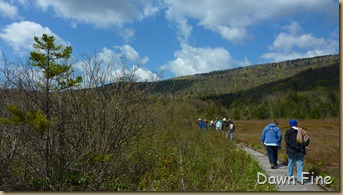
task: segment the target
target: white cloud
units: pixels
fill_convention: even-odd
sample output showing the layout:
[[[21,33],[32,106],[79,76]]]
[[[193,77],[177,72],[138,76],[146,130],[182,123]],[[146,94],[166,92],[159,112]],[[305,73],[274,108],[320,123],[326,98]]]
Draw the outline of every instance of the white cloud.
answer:
[[[56,16],[64,19],[70,21],[73,26],[77,23],[90,24],[98,28],[104,28],[108,29],[114,27],[121,32],[118,33],[125,37],[133,36],[134,34],[133,30],[125,27],[125,25],[133,22],[136,20],[142,20],[153,15],[159,11],[159,6],[154,4],[154,1],[144,0],[131,0],[119,1],[97,0],[98,1],[90,0],[74,1],[66,0],[36,0],[36,3],[39,8],[43,10],[50,11],[49,8],[50,8]]]
[[[0,1],[0,16],[5,17],[11,18],[12,19],[16,19],[14,18],[18,17],[18,13],[17,8],[16,6],[12,5],[8,2],[1,0]]]
[[[119,4],[118,1],[96,1],[86,0],[80,1],[58,0],[36,0],[37,4],[40,8],[49,12],[48,8],[52,9],[56,16],[61,17],[65,19],[71,19],[83,23],[89,23],[102,28],[108,27],[112,25],[116,25],[120,26],[127,22],[132,22],[134,16],[139,14],[135,7],[126,1],[121,1]]]
[[[302,34],[302,29],[297,22],[290,22],[292,23],[284,28],[287,32],[281,32],[275,39],[273,43],[269,48],[270,52],[263,54],[260,58],[269,59],[275,61],[281,61],[293,59],[300,58],[312,57],[322,55],[334,54],[338,53],[338,42],[334,39],[326,39],[322,37],[316,37],[311,34]]]
[[[232,63],[233,61],[228,51],[223,48],[210,48],[206,47],[196,48],[184,43],[181,44],[182,49],[174,53],[175,60],[168,62],[166,65],[162,66],[162,69],[166,69],[172,71],[176,76],[189,75],[199,73],[210,72],[210,71],[226,69],[232,68]]]
[[[225,39],[230,41],[234,43],[240,43],[242,42],[249,37],[251,37],[251,34],[250,36],[245,28],[238,28],[240,27],[234,28],[221,25],[219,25],[215,27],[216,31]]]
[[[155,15],[160,9],[160,8],[151,4],[148,4],[144,7],[142,16],[139,19],[141,20],[145,18],[145,17],[149,17]]]
[[[140,61],[139,55],[137,51],[129,45],[125,44],[127,45],[123,45],[120,49],[125,56],[127,56],[127,58],[131,61]]]
[[[294,34],[280,33],[274,41],[272,46],[268,47],[272,50],[278,50],[286,52],[291,51],[294,47],[301,48],[312,48],[324,45],[326,42],[324,38],[317,38],[310,34],[301,34],[303,35]]]
[[[143,67],[133,66],[131,70],[133,71],[135,75],[135,79],[137,79],[137,81],[155,81],[160,80],[160,79],[159,75],[147,69],[141,68]]]
[[[148,62],[148,57],[141,58],[138,52],[133,48],[129,45],[125,45],[121,46],[113,46],[114,50],[109,49],[105,47],[99,52],[94,56],[92,58],[97,60],[97,62],[93,61],[93,66],[97,65],[98,67],[92,69],[96,69],[99,71],[96,75],[105,75],[106,80],[105,83],[109,83],[114,82],[126,74],[133,75],[137,81],[151,81],[158,80],[159,76],[155,73],[149,70],[144,68],[144,64]],[[79,71],[86,73],[83,67],[82,62],[78,62],[76,66]],[[126,61],[122,65],[122,56],[126,57]]]
[[[122,46],[114,46],[114,49],[119,50],[119,53],[128,60],[135,63],[142,64],[146,64],[148,62],[149,58],[146,56],[145,55],[142,59],[140,56],[138,52],[133,48],[129,45],[126,44]]]
[[[2,39],[11,46],[14,50],[16,52],[20,55],[24,55],[27,52],[33,49],[32,46],[34,42],[34,36],[36,36],[40,38],[42,34],[46,34],[51,35],[55,37],[56,43],[58,45],[63,45],[65,46],[70,44],[64,41],[50,30],[48,27],[44,27],[34,22],[28,21],[22,21],[17,23],[13,23],[2,28],[2,32],[0,34],[0,38]]]
[[[165,0],[166,10],[166,15],[167,19],[175,23],[180,33],[179,37],[189,37],[192,26],[186,22],[190,19],[196,21],[201,26],[212,31],[220,34],[225,39],[233,43],[239,43],[252,38],[252,36],[247,29],[252,26],[257,25],[262,22],[266,22],[285,17],[291,17],[302,14],[311,13],[318,13],[327,15],[330,19],[336,19],[338,15],[338,2],[331,0],[324,1],[320,0],[313,0],[310,2],[307,0],[280,0],[276,1],[264,0],[257,1],[243,0],[215,0],[217,1],[209,0],[186,0]]]
[[[122,46],[114,46],[114,49],[120,51],[118,52],[114,52],[111,54],[118,56],[116,57],[122,56],[127,60],[125,63],[127,70],[126,72],[135,74],[134,75],[138,82],[139,81],[144,81],[149,80],[147,81],[155,80],[159,78],[157,74],[151,71],[144,68],[142,67],[149,61],[149,57],[145,56],[141,58],[139,54],[134,48],[127,44],[126,44]],[[128,68],[129,66],[133,67],[129,70]],[[136,64],[137,65],[132,65],[132,64]]]
[[[186,41],[186,43],[191,36],[191,32],[193,28],[191,25],[189,25],[187,20],[185,19],[180,19],[176,22],[176,26],[178,30],[177,35],[179,41],[182,42]]]
[[[253,64],[246,58],[244,58],[244,60],[240,62],[237,62],[238,66],[248,66]]]

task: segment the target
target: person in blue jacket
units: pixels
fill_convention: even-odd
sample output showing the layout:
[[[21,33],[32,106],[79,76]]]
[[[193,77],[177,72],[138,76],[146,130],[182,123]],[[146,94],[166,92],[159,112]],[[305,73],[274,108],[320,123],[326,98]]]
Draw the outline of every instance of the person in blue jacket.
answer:
[[[200,117],[198,120],[198,125],[201,131],[204,132],[206,128],[206,124]]]
[[[262,143],[263,143],[267,150],[269,161],[271,165],[272,170],[273,169],[278,166],[277,162],[278,158],[278,149],[281,148],[282,136],[280,129],[276,120],[272,120],[272,122],[265,127],[262,132],[261,139]]]

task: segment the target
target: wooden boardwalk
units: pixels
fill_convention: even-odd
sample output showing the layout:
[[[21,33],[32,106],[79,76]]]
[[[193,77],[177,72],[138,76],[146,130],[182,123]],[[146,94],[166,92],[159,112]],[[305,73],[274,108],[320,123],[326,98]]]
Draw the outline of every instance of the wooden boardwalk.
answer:
[[[250,148],[242,146],[239,146],[243,149],[255,159],[259,162],[260,167],[265,170],[268,175],[265,177],[261,174],[259,182],[263,182],[267,180],[264,178],[268,178],[272,176],[276,176],[273,178],[279,177],[277,178],[283,177],[287,175],[287,165],[283,165],[285,164],[281,162],[278,162],[279,166],[275,169],[271,169],[270,166],[269,160],[267,155],[256,151]],[[280,184],[276,184],[277,186],[277,190],[280,191],[328,191],[319,185],[313,184],[309,182],[306,182],[302,185],[298,183],[289,182],[287,183],[285,182],[281,183],[280,181]],[[274,182],[277,183],[279,182]]]

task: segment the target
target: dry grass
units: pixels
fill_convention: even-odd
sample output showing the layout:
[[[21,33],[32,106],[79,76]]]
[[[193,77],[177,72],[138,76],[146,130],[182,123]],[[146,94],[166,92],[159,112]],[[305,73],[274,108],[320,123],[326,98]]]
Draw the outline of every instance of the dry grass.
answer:
[[[335,190],[339,190],[340,147],[339,143],[340,139],[339,128],[339,118],[332,118],[334,119],[314,120],[298,120],[298,125],[309,133],[311,140],[310,144],[307,148],[307,154],[305,157],[305,170],[312,172],[319,175],[328,175],[335,178],[334,182],[330,187]],[[260,140],[261,135],[263,128],[272,120],[235,120],[236,128],[235,135],[235,140],[260,151],[265,152]],[[288,119],[278,119],[279,126],[284,137],[286,131],[289,129]],[[285,142],[283,137],[282,148],[279,152],[279,156],[280,160],[285,161],[287,157],[285,149]]]

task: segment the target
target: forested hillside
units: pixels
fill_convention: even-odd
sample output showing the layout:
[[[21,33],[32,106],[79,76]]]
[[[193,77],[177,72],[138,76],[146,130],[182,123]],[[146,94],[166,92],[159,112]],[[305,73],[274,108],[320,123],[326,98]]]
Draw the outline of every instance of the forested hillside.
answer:
[[[199,113],[204,112],[209,116],[216,114],[228,115],[236,119],[253,119],[296,117],[301,118],[322,118],[337,117],[339,113],[339,55],[330,55],[282,62],[244,67],[233,69],[175,78],[170,80],[160,81],[153,92],[158,93],[165,91],[169,91],[171,96],[189,100],[193,102],[197,100],[203,101],[202,106],[196,105],[200,109]]]
[[[316,69],[309,69],[294,76],[255,87],[248,90],[217,96],[204,96],[200,98],[207,101],[210,100],[215,101],[217,104],[222,105],[230,110],[231,116],[238,119],[242,118],[244,119],[255,118],[259,119],[270,118],[290,118],[294,117],[299,118],[310,118],[314,119],[336,117],[339,115],[339,63]]]
[[[221,95],[249,89],[268,83],[295,76],[301,72],[306,70],[310,71],[322,67],[330,66],[334,64],[339,65],[339,55],[329,55],[327,56],[320,56],[311,58],[307,58],[267,64],[254,65],[225,70],[215,71],[208,73],[200,74],[178,77],[171,79],[159,81],[154,91],[158,93],[165,91],[171,91],[174,95],[178,95],[182,96],[187,95],[187,97],[196,97],[203,94],[210,95]]]

